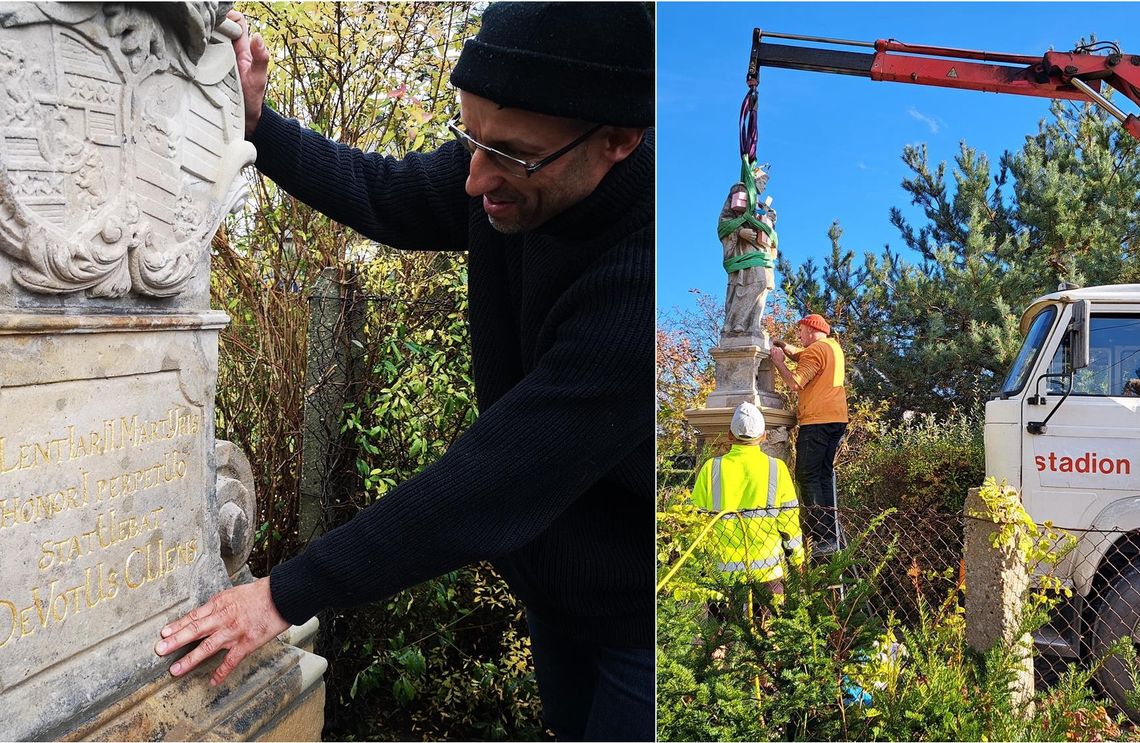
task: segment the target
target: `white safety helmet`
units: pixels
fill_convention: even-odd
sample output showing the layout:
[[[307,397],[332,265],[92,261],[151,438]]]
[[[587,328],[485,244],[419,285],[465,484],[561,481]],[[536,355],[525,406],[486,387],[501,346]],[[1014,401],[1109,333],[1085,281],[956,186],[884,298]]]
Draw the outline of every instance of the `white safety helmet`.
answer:
[[[765,433],[765,420],[761,411],[753,403],[745,401],[736,408],[730,425],[730,429],[733,435],[740,440],[751,441],[759,438]]]

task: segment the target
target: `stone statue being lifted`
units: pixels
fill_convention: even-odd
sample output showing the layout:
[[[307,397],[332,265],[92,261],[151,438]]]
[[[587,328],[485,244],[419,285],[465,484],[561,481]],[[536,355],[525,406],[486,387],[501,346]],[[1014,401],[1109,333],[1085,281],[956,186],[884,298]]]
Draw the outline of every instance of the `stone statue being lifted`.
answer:
[[[764,168],[756,165],[753,153],[742,153],[741,180],[732,186],[719,215],[717,233],[723,248],[723,266],[727,274],[725,317],[718,344],[709,350],[715,364],[715,384],[703,408],[686,410],[685,419],[697,429],[701,441],[713,443],[728,435],[734,408],[746,400],[761,409],[769,426],[765,452],[786,460],[788,453],[788,429],[795,419],[786,409],[786,402],[775,391],[775,371],[771,358],[771,342],[762,324],[767,296],[775,287],[774,269],[779,245],[775,229],[776,215],[769,197],[758,203],[758,196],[764,192],[768,178]]]
[[[764,337],[761,323],[768,293],[775,288],[774,269],[777,247],[774,237],[775,212],[766,205],[761,205],[753,217],[769,229],[760,231],[744,217],[749,205],[745,184],[738,182],[732,186],[720,214],[718,230],[723,248],[724,266],[728,275],[725,308],[725,323],[721,332],[722,337]],[[758,191],[762,189],[767,176],[758,168]]]

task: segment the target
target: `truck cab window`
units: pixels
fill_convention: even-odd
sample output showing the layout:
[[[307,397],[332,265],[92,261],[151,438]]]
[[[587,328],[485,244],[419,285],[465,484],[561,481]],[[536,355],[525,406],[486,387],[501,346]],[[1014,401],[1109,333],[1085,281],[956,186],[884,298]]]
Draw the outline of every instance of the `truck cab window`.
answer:
[[[1072,395],[1140,397],[1140,314],[1094,314],[1090,320],[1090,366],[1075,372]],[[1069,338],[1067,334],[1052,360],[1050,373],[1068,373],[1067,367]],[[1066,386],[1064,379],[1050,378],[1047,390],[1049,395],[1063,394]]]
[[[1022,347],[1007,376],[1002,388],[1002,394],[1006,396],[1018,393],[1024,386],[1042,348],[1052,326],[1057,313],[1056,307],[1050,306],[1042,310],[1033,320]]]

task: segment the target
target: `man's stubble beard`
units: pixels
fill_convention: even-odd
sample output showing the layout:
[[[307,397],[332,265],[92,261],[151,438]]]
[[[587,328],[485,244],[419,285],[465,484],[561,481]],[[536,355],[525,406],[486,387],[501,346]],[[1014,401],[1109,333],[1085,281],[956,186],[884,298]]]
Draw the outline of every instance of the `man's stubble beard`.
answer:
[[[515,223],[507,223],[488,216],[487,217],[490,224],[494,229],[502,234],[510,235],[519,234],[526,231],[522,225]]]
[[[538,228],[591,195],[595,189],[597,184],[592,187],[586,185],[582,174],[588,163],[588,152],[589,142],[577,152],[568,154],[567,157],[575,157],[574,161],[568,164],[565,174],[561,179],[553,181],[542,191],[542,214],[529,214],[520,209],[518,219],[513,222],[507,222],[487,216],[489,222],[494,229],[502,234],[512,235],[524,233]]]

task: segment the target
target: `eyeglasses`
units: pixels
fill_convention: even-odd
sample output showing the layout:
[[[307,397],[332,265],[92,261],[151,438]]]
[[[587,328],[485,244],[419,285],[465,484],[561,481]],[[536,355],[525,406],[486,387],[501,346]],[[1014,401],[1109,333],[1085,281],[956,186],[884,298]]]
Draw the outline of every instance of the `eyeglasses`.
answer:
[[[478,150],[484,152],[499,169],[511,176],[521,178],[528,178],[580,145],[601,129],[603,124],[596,125],[565,146],[551,154],[537,161],[527,161],[512,156],[477,141],[457,126],[458,119],[453,119],[446,124],[450,130],[472,155]]]

